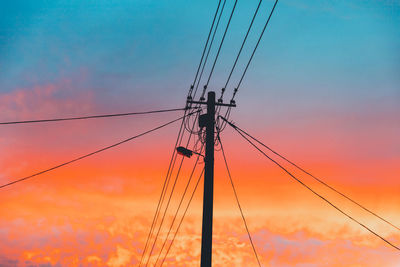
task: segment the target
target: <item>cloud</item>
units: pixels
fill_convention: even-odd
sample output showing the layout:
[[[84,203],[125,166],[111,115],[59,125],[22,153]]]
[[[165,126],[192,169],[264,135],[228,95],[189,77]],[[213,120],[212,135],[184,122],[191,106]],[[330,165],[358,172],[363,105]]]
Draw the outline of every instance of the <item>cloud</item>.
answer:
[[[107,262],[107,265],[113,267],[127,266],[131,259],[133,254],[131,251],[119,245],[117,245],[117,248],[115,253],[113,253]]]
[[[2,230],[0,237],[3,241],[0,247],[3,256],[0,260],[0,265],[6,265],[12,263],[23,266],[44,264],[50,266],[119,266],[136,265],[140,259],[149,228],[150,222],[146,216],[137,215],[133,216],[119,215],[124,210],[119,210],[114,217],[95,218],[91,216],[87,216],[80,219],[67,218],[64,223],[59,219],[55,221],[47,220],[42,220],[35,223],[29,217],[23,220],[16,220],[13,224],[3,221],[0,225]],[[337,235],[323,236],[311,228],[289,231],[270,230],[267,224],[250,228],[256,249],[263,266],[343,266],[344,261],[347,265],[362,266],[395,266],[400,260],[397,252],[393,249],[380,242],[365,243],[359,242],[360,233],[355,232],[349,227],[345,239]],[[240,219],[234,220],[229,217],[218,217],[215,222],[213,240],[213,266],[253,266],[257,264],[246,233]],[[165,266],[191,266],[198,265],[200,257],[201,231],[201,217],[188,217],[185,221],[165,261]],[[161,243],[167,233],[164,226],[150,262],[154,263],[159,251]],[[375,239],[368,233],[360,234],[367,239]],[[248,217],[251,227],[256,218]],[[393,242],[399,242],[400,238],[393,236]]]
[[[69,79],[61,79],[53,83],[39,84],[32,87],[23,88],[19,88],[7,93],[0,94],[0,113],[3,121],[8,120],[26,120],[43,117],[55,117],[63,114],[72,116],[78,113],[87,113],[93,111],[95,108],[94,92],[90,90],[78,90],[74,88],[74,82]]]

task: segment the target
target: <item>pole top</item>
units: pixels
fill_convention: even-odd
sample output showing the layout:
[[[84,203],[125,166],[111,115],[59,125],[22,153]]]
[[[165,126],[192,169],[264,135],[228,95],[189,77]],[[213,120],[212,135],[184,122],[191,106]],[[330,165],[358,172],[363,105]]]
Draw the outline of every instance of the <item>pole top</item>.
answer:
[[[207,105],[208,101],[211,101],[215,102],[215,101],[216,95],[214,91],[209,91],[208,94],[208,99],[206,103],[204,100],[204,98],[199,101],[195,101],[191,99],[187,99],[187,104],[194,104]],[[219,101],[216,103],[215,104],[215,106],[221,106],[232,107],[236,107],[236,103],[231,101],[231,103],[223,103]]]

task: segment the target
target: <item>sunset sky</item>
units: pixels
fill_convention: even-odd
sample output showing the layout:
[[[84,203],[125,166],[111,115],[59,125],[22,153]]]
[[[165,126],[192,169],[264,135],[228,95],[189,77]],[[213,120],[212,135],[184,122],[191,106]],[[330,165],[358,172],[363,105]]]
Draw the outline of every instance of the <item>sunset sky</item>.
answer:
[[[236,98],[237,105],[230,117],[236,124],[318,177],[399,227],[400,221],[400,2],[392,0],[349,1],[311,0],[280,0]],[[184,107],[187,94],[194,77],[218,1],[80,0],[18,0],[0,2],[0,122],[152,110]],[[83,160],[0,190],[0,266],[138,266],[165,178],[179,128],[177,123]],[[239,198],[262,266],[400,266],[400,252],[346,217],[301,186],[253,148],[230,127],[226,127],[221,136]],[[117,118],[17,125],[0,125],[0,184],[5,184],[128,138],[182,116],[183,112],[167,113]],[[213,266],[258,266],[228,178],[221,152],[215,151],[215,168]],[[203,186],[201,181],[185,218],[163,266],[199,266]],[[209,87],[219,95],[259,0],[239,0]],[[281,161],[287,167],[312,188],[394,244],[400,247],[400,232]],[[227,90],[225,101],[229,100],[275,1],[263,0],[259,13]],[[160,236],[164,239],[195,161],[194,157],[185,160]],[[226,10],[220,22],[225,26],[234,1],[227,0]],[[162,243],[160,238],[148,266],[153,266]],[[214,44],[205,73],[209,73],[217,48]],[[204,165],[200,162],[192,179],[197,180]],[[217,33],[215,45],[221,40],[222,26]],[[189,187],[190,194],[194,187],[194,180]]]

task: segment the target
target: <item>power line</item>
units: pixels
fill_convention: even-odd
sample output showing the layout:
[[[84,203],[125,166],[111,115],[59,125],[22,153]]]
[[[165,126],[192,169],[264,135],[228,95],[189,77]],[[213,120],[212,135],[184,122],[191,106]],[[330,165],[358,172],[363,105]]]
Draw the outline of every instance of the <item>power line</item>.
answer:
[[[154,241],[149,254],[148,258],[146,262],[146,266],[148,266],[150,259],[150,258],[152,254],[160,232],[165,219],[166,214],[168,209],[177,183],[180,173],[185,157],[182,157],[181,161],[180,162],[174,182],[170,193],[168,199],[166,206],[164,210],[162,218],[156,234],[155,237]],[[189,145],[192,134],[190,131],[189,136],[186,144],[186,148]],[[195,123],[194,121],[193,124],[192,130],[193,130]],[[171,176],[172,174],[172,170],[170,174]],[[162,203],[164,199],[165,198],[163,198]],[[165,193],[166,195],[166,190]]]
[[[247,233],[253,250],[255,256],[259,266],[261,267],[261,264],[258,257],[252,238],[249,230],[248,227],[243,211],[240,204],[239,200],[233,181],[227,161],[225,153],[222,142],[220,138],[220,135],[218,131],[217,136],[217,137],[219,141],[225,164],[230,181],[231,185],[233,189],[237,204],[241,214]]]
[[[239,82],[234,90],[232,97],[230,101],[232,103],[234,103],[234,99],[240,87],[245,75],[258,47],[260,42],[267,27],[272,16],[276,6],[278,2],[278,0],[276,0],[265,24],[258,40],[249,60],[241,77]],[[221,101],[231,75],[234,69],[236,62],[235,60],[235,62],[233,69],[232,67],[231,73],[226,83],[226,84],[222,90],[222,91],[220,99]],[[253,19],[251,23],[245,38],[246,39],[249,32],[251,28],[251,26],[256,16],[256,14],[261,3],[260,2],[257,8],[256,12],[253,17]],[[225,117],[229,115],[231,107],[229,107],[225,113]],[[224,129],[226,125],[222,125],[221,127],[222,131]],[[242,44],[242,48],[244,46],[245,40]],[[237,57],[236,61],[240,55],[240,51]]]
[[[177,157],[176,148],[179,145],[181,145],[183,138],[184,134],[183,127],[185,124],[186,118],[195,113],[198,113],[198,107],[196,111],[186,115],[181,124],[177,139],[174,148],[173,153],[164,183],[163,187],[157,207],[153,220],[151,228],[147,238],[145,248],[142,254],[139,266],[140,267],[143,261],[146,251],[147,247],[157,223],[164,200],[168,189],[170,180],[174,169]],[[188,144],[190,141],[192,131],[189,131],[190,135],[189,134]],[[149,259],[150,261],[151,251],[148,259],[146,265],[147,266]],[[178,171],[176,179],[178,178],[180,171]],[[154,242],[156,242],[158,234],[157,234]],[[195,125],[194,121],[192,128],[193,129]],[[165,214],[167,210],[166,208],[164,214]],[[170,198],[173,192],[172,190]],[[183,158],[181,163],[183,163]],[[162,222],[160,226],[161,229]],[[185,113],[186,114],[186,110]]]
[[[185,197],[189,186],[192,179],[197,165],[200,158],[200,155],[198,155],[195,162],[194,166],[190,175],[182,196],[179,203],[172,221],[167,234],[162,245],[155,263],[154,266],[156,266],[159,259],[161,255],[169,236],[174,224],[181,206]],[[202,149],[203,151],[203,146],[202,146],[199,154],[201,154]]]
[[[164,211],[163,217],[159,226],[159,228],[156,234],[150,253],[146,262],[146,266],[147,266],[149,262],[160,231],[166,214],[169,206],[170,201],[174,192],[175,186],[180,173],[181,168],[184,160],[184,158],[182,158],[178,171],[176,175],[175,181],[170,193],[169,199]],[[193,123],[191,130],[189,130],[189,136],[187,142],[186,147],[189,145],[191,137],[193,133],[193,130],[196,124],[196,119]],[[161,208],[163,202],[166,194],[170,178],[169,176],[166,188],[163,196],[161,200],[160,209],[157,215],[159,215]],[[188,114],[188,117],[192,114],[197,113],[196,117],[197,115],[198,117],[199,106],[198,106],[194,108],[197,109],[196,112],[193,112],[190,114]],[[183,139],[183,133],[180,139],[179,143],[180,145]],[[145,253],[145,251],[144,251],[141,258],[140,266]],[[159,216],[155,217],[155,222],[154,227],[155,227],[158,217]],[[152,231],[149,232],[148,241],[152,233]],[[223,11],[225,4],[225,0],[222,8],[221,12]],[[185,120],[184,120],[182,125],[185,125],[185,129],[186,127]],[[217,28],[219,22],[219,18],[217,23],[215,31]],[[173,166],[174,168],[176,157],[176,155],[175,157]],[[172,171],[171,169],[170,176],[172,175]],[[212,41],[210,45],[211,47],[212,43]],[[204,65],[203,68],[204,70]]]
[[[226,34],[229,28],[231,20],[233,16],[237,4],[237,0],[235,0],[235,2],[230,15],[228,22],[226,27],[217,52],[215,59],[206,84],[204,87],[201,98],[205,98],[204,97],[207,87],[209,84],[211,78],[217,61],[223,44],[226,36]]]
[[[183,157],[178,168],[178,170],[172,187],[171,192],[168,199],[163,215],[159,226],[157,232],[152,246],[145,266],[148,266],[151,256],[155,247],[155,245],[157,242],[158,237],[167,213],[172,197],[174,191],[178,180],[179,176],[183,163],[184,157]]]
[[[225,8],[226,0],[224,0],[223,5],[220,12],[213,34],[210,44],[207,51],[206,57],[203,64],[200,74],[193,97],[196,95],[200,82],[202,78],[205,67],[211,50],[215,37],[216,33],[218,29],[221,17]]]
[[[219,7],[220,9],[221,0],[219,0],[217,8],[215,12],[214,16],[209,32],[206,43],[205,43],[201,58],[198,66],[194,80],[190,88],[188,96],[192,97],[191,96],[192,92],[198,76],[203,60],[208,44],[210,38],[214,25],[218,13]]]
[[[222,102],[223,101],[223,97],[234,70],[235,70],[237,63],[243,49],[246,42],[251,29],[253,25],[253,24],[263,0],[260,0],[255,11],[245,36],[238,53],[234,63],[232,67],[226,82],[224,86],[221,90],[221,94],[218,100],[218,102]],[[225,116],[227,118],[230,113],[231,107],[228,107],[226,111]],[[223,131],[226,125],[221,125],[220,131]],[[219,106],[217,111],[219,116],[220,113],[221,107],[221,106]]]
[[[238,127],[236,128],[252,139],[279,157],[298,169],[304,173],[308,175],[323,185],[340,195],[369,213],[378,218],[389,225],[398,230],[400,230],[400,228],[395,225],[382,217],[351,198],[320,179],[291,161],[274,150],[257,139],[251,136],[250,134],[243,130]],[[229,123],[225,118],[221,117],[224,120]]]
[[[219,99],[222,103],[222,99],[226,88],[230,80],[237,63],[243,49],[246,42],[251,29],[255,19],[257,15],[261,4],[263,0],[260,0],[255,11],[252,19],[245,36],[238,53],[236,58],[229,75],[227,80],[224,86],[221,91],[221,95]]]
[[[166,177],[165,177],[162,189],[155,213],[154,214],[150,230],[148,235],[147,238],[143,252],[140,260],[139,267],[141,266],[152,234],[157,220],[166,191],[169,184],[170,172],[171,174],[174,167],[177,155],[176,154],[176,148],[181,141],[182,140],[183,132],[182,132],[185,121],[185,118],[183,118],[180,127],[176,141],[174,146],[173,151],[167,172]]]
[[[169,185],[170,179],[172,175],[173,169],[174,168],[177,156],[175,149],[176,149],[178,143],[181,144],[183,139],[184,132],[182,132],[182,135],[178,134],[177,142],[175,145],[173,155],[171,159],[170,166],[171,167],[171,163],[173,158],[172,168],[170,168],[167,173],[166,180],[164,183],[163,190],[160,196],[160,200],[155,213],[150,231],[147,238],[145,248],[142,254],[140,262],[139,267],[141,266],[146,253],[147,248],[152,235],[157,223],[160,213]],[[157,233],[153,244],[150,253],[146,262],[146,267],[149,261],[156,242],[158,237],[159,232],[162,226],[169,204],[171,198],[174,191],[175,186],[174,185],[170,194],[168,203],[164,211],[164,214]],[[192,129],[189,133],[189,137],[186,146],[189,144],[195,125],[195,120],[192,125]],[[182,158],[179,169],[176,176],[174,184],[176,184],[184,158]],[[198,107],[195,107],[196,111],[191,113],[186,116],[186,118],[195,113],[198,113],[199,109]],[[185,118],[182,122],[180,132],[184,125],[186,129]],[[174,156],[175,153],[175,158]]]
[[[166,123],[154,128],[137,135],[126,139],[122,141],[87,154],[74,159],[63,163],[42,171],[36,173],[19,179],[13,181],[2,185],[0,185],[0,189],[17,183],[26,180],[53,170],[72,163],[83,159],[99,153],[125,143],[142,136],[162,128],[184,118],[186,116],[183,116],[179,118]]]
[[[277,4],[278,2],[278,0],[276,0],[270,13],[268,18],[266,22],[259,38],[254,49],[248,62],[243,73],[237,86],[234,90],[234,93],[231,101],[234,99],[237,92],[239,88],[240,87],[244,77],[252,60],[260,42],[267,27]]]
[[[154,225],[149,234],[153,235],[154,232],[157,224],[158,219],[160,216],[161,209],[164,202],[165,197],[167,193],[173,170],[174,167],[176,162],[177,156],[176,152],[175,155],[171,171],[167,177],[167,183],[165,189],[165,190],[162,195],[161,200],[159,207],[160,208],[156,211]],[[149,262],[155,244],[163,222],[169,205],[169,201],[164,211],[164,214],[162,218],[161,223],[156,234],[154,242],[149,253],[150,253],[146,262],[145,266],[147,266]],[[173,188],[174,189],[177,180],[179,175],[179,171],[178,171]],[[142,255],[144,255],[146,251],[144,251]],[[150,248],[150,242],[149,244],[149,250]],[[181,168],[182,163],[182,161],[180,166]],[[170,197],[170,199],[172,195],[171,193]]]
[[[196,183],[195,187],[189,200],[186,207],[184,212],[179,223],[176,231],[170,243],[162,261],[160,266],[162,266],[167,257],[169,252],[176,237],[180,228],[185,217],[192,200],[197,189],[200,181],[202,177],[204,172],[204,167]]]
[[[134,112],[124,113],[108,114],[98,115],[94,115],[78,117],[57,118],[51,119],[26,120],[22,121],[18,121],[0,122],[0,126],[1,125],[22,124],[31,123],[56,122],[61,121],[80,120],[87,119],[105,118],[114,117],[130,116],[137,115],[153,114],[157,113],[161,113],[177,111],[181,111],[186,109],[188,108],[176,108],[174,109],[155,110],[151,111]]]
[[[163,215],[159,226],[152,246],[147,260],[146,262],[146,266],[147,266],[150,260],[151,255],[155,247],[156,242],[165,218],[172,196],[174,192],[177,181],[179,177],[183,162],[185,158],[183,157],[180,163],[174,182],[173,186],[170,193],[166,207],[165,207]],[[192,127],[192,131],[189,132],[189,136],[186,144],[186,148],[189,144],[192,136],[192,132],[195,126],[196,122],[197,121],[194,121]],[[166,194],[170,178],[167,183],[167,188],[166,186],[165,195]],[[180,145],[181,143],[183,138],[183,134],[179,143]],[[165,194],[163,198],[161,204],[161,206],[164,200]],[[172,169],[170,174],[171,176],[172,174]],[[194,113],[196,112],[192,112],[192,114]]]
[[[255,144],[249,139],[240,131],[239,132],[238,127],[229,122],[227,123],[233,128],[248,142],[261,153],[280,168],[288,174],[288,175],[314,194],[323,200],[338,211],[370,232],[394,248],[400,251],[400,248],[393,244],[389,241],[356,219],[349,215],[331,202],[321,195],[315,191],[290,172],[276,161],[270,157]]]

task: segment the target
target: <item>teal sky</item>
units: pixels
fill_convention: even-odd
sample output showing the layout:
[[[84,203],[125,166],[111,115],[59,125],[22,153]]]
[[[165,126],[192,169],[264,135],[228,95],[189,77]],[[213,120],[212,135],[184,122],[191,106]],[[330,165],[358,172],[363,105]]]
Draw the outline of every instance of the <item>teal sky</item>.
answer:
[[[217,1],[92,1],[8,1],[2,3],[0,25],[0,91],[7,92],[40,84],[44,84],[68,77],[76,80],[73,85],[78,89],[92,89],[100,99],[111,99],[118,102],[122,93],[125,100],[133,100],[137,97],[153,98],[147,104],[156,104],[165,100],[172,101],[173,105],[182,104],[187,90],[193,78]],[[398,101],[400,82],[400,3],[395,1],[289,1],[280,2],[239,94],[238,101],[252,101],[251,97],[260,94],[269,98],[295,97],[296,100],[317,103],[328,97],[330,101]],[[258,0],[239,1],[238,6],[210,87],[219,91],[227,75],[227,70],[231,65]],[[260,14],[234,77],[235,81],[246,60],[273,2],[265,0]],[[229,9],[233,4],[228,0]]]

